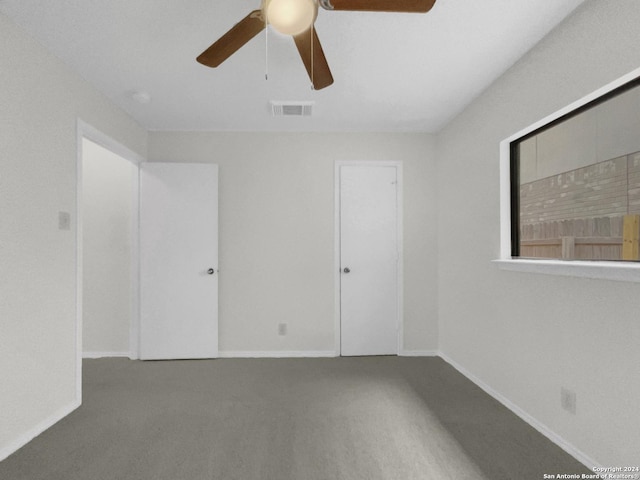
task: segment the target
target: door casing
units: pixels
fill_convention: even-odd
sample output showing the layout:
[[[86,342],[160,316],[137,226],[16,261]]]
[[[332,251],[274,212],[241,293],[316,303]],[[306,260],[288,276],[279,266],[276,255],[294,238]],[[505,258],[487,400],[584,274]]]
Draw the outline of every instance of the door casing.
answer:
[[[83,234],[82,184],[83,140],[85,138],[107,149],[138,167],[134,170],[137,177],[140,163],[144,161],[144,158],[81,119],[78,118],[76,128],[76,257],[76,395],[79,403],[82,398],[82,366],[83,348],[82,344],[83,268]],[[138,183],[135,178],[132,187],[132,208],[131,283],[132,287],[131,318],[129,333],[129,343],[130,351],[129,358],[138,359],[139,313],[139,290],[138,247],[139,243],[138,220]]]

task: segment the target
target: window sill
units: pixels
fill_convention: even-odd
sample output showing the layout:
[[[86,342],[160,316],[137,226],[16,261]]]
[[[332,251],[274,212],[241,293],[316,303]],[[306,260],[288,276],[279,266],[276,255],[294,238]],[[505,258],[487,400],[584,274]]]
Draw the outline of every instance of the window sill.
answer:
[[[521,259],[500,259],[492,261],[502,270],[553,275],[570,276],[575,277],[630,282],[640,282],[640,263],[601,262],[579,261],[545,260]]]

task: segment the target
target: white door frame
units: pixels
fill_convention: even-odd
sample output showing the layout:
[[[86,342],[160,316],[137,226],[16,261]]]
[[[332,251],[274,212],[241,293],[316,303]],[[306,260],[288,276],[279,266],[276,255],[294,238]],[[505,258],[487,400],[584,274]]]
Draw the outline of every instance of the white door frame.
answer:
[[[341,277],[340,246],[341,242],[340,219],[340,170],[342,166],[383,167],[397,167],[397,245],[398,253],[397,276],[397,350],[399,355],[404,354],[403,329],[404,318],[403,313],[403,174],[402,161],[343,161],[337,160],[334,167],[334,299],[334,349],[336,357],[341,355]]]
[[[139,263],[138,257],[139,241],[139,166],[144,158],[89,124],[78,118],[77,123],[76,210],[76,326],[77,372],[76,385],[78,397],[81,400],[82,354],[82,326],[83,322],[82,313],[83,279],[82,268],[83,249],[82,236],[83,228],[82,205],[82,169],[83,153],[82,142],[85,138],[103,147],[135,165],[132,189],[132,253],[131,279],[132,290],[130,310],[131,314],[129,351],[129,357],[137,360],[139,349]]]

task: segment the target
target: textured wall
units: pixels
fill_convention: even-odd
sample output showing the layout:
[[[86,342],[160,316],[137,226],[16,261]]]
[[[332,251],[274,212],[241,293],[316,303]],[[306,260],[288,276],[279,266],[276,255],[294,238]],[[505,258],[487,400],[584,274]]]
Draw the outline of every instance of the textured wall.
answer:
[[[628,157],[628,168],[629,169],[628,178],[629,185],[628,190],[628,198],[629,214],[640,214],[640,153]]]
[[[622,252],[624,215],[640,213],[640,154],[634,153],[520,185],[520,256],[525,257],[607,260],[622,260]],[[562,237],[572,237],[571,244],[562,245]]]
[[[629,213],[628,197],[631,186],[628,180],[630,173],[637,173],[628,169],[628,164],[633,164],[633,156],[630,156],[631,162],[624,156],[525,184],[520,185],[520,217],[521,225],[556,220],[605,216],[610,215],[623,215]]]
[[[0,14],[0,219],[0,380],[0,458],[9,453],[49,422],[77,404],[76,335],[76,128],[78,116],[143,156],[146,152],[146,132],[41,46],[32,40],[4,16]],[[58,211],[70,212],[71,220],[70,230],[58,230]]]
[[[501,271],[490,262],[500,256],[500,199],[499,144],[503,140],[640,66],[640,11],[637,0],[589,0],[525,56],[438,135],[438,248],[440,349],[481,380],[597,462],[607,465],[637,464],[640,447],[637,407],[640,395],[640,361],[639,284]],[[568,388],[577,394],[577,415],[561,410],[560,387]]]
[[[435,350],[437,346],[435,190],[434,140],[427,134],[315,134],[205,133],[156,133],[150,133],[149,160],[157,161],[210,162],[220,165],[220,299],[219,334],[221,351],[334,351],[334,161],[339,160],[399,160],[404,164],[404,349],[409,350]],[[277,323],[288,323],[288,336],[278,336]]]

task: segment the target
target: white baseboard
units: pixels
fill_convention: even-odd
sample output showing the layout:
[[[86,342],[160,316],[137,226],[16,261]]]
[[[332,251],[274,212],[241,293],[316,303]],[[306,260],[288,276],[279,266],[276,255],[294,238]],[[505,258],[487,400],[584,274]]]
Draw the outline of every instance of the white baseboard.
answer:
[[[68,415],[80,406],[81,402],[75,399],[72,403],[60,409],[50,416],[26,432],[4,447],[0,448],[0,461],[2,461],[21,448],[43,432],[48,429]]]
[[[83,352],[82,358],[93,359],[111,357],[119,357],[132,358],[130,352]]]
[[[332,350],[328,351],[219,351],[219,358],[299,358],[336,357],[336,353]]]
[[[481,380],[445,354],[440,351],[439,356],[484,391],[498,401],[531,426],[588,468],[592,470],[596,467],[603,467],[599,463],[594,460],[539,421]]]
[[[439,355],[439,352],[436,350],[403,350],[397,355],[404,357],[434,357]]]

